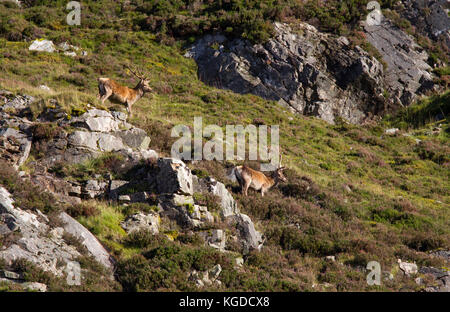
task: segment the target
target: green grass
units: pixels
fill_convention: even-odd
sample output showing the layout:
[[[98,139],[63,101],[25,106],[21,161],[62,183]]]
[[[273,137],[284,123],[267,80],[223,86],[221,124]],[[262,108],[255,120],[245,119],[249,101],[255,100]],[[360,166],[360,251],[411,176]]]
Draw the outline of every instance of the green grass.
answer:
[[[364,275],[355,268],[366,260],[379,260],[384,270],[395,271],[397,259],[442,266],[438,259],[432,259],[424,252],[437,248],[450,248],[450,203],[448,119],[443,123],[441,132],[433,134],[434,116],[441,111],[448,118],[449,92],[423,99],[416,104],[377,125],[357,126],[342,121],[331,125],[319,119],[292,114],[274,102],[265,100],[253,95],[240,95],[206,86],[197,77],[197,67],[193,60],[184,58],[184,44],[178,40],[171,46],[160,44],[154,33],[133,28],[133,20],[142,18],[141,13],[123,11],[123,24],[119,23],[113,6],[100,7],[103,1],[88,1],[88,13],[110,15],[109,19],[86,18],[86,25],[81,29],[67,27],[60,19],[37,22],[43,13],[38,7],[21,10],[12,8],[8,17],[19,19],[12,29],[0,28],[0,36],[4,38],[32,26],[40,28],[44,37],[60,42],[67,40],[89,52],[86,58],[72,58],[57,54],[28,52],[29,43],[0,39],[0,88],[19,94],[30,94],[38,99],[32,106],[34,118],[56,101],[71,117],[84,112],[88,106],[116,110],[126,109],[108,102],[102,107],[96,97],[98,76],[110,77],[130,87],[137,82],[124,68],[125,63],[131,62],[149,73],[154,93],[145,97],[134,105],[134,116],[128,121],[146,130],[152,139],[150,147],[168,157],[173,140],[169,132],[175,124],[193,125],[194,116],[203,116],[203,124],[216,124],[224,129],[227,124],[251,124],[256,120],[263,120],[265,125],[280,125],[280,142],[288,183],[270,191],[264,198],[250,190],[248,198],[239,194],[237,184],[232,184],[224,178],[230,162],[206,161],[188,165],[202,176],[211,175],[223,182],[232,190],[242,212],[248,214],[267,238],[263,252],[250,254],[242,271],[234,270],[229,259],[199,247],[196,240],[167,219],[162,219],[162,238],[126,235],[119,223],[132,212],[152,210],[156,207],[122,207],[99,201],[90,202],[97,214],[88,209],[77,217],[82,224],[92,231],[121,263],[123,285],[132,290],[189,290],[192,286],[180,278],[197,263],[191,259],[215,258],[225,267],[221,277],[224,289],[240,291],[312,291],[312,284],[331,283],[331,290],[384,290],[415,289],[415,285],[398,275],[379,289],[368,288]],[[111,173],[116,179],[134,175],[133,168],[118,169],[122,159],[112,153],[79,165],[54,167],[52,172],[70,179],[83,181],[95,174]],[[16,180],[4,169],[0,176],[10,189],[21,194]],[[211,211],[217,211],[216,200],[196,194],[196,203],[208,206]],[[344,265],[325,263],[323,256],[335,254]],[[38,129],[45,140],[51,138],[53,127]],[[400,133],[393,136],[385,135],[384,130],[391,127],[401,128]],[[174,260],[164,257],[171,249],[180,253]],[[63,18],[56,5],[47,15]],[[28,193],[21,202],[26,205],[35,198]],[[48,93],[37,88],[44,83],[53,90]],[[38,201],[48,210],[46,199]],[[164,269],[163,276],[156,272],[162,265]],[[248,162],[258,170],[258,162]],[[145,253],[156,249],[154,257]],[[144,279],[136,280],[139,271]],[[168,235],[174,242],[165,242]]]

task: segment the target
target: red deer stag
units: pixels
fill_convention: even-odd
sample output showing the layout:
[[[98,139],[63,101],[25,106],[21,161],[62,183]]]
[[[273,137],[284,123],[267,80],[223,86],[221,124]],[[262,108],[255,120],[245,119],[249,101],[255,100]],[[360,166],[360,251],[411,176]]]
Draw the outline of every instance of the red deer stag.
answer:
[[[126,66],[134,76],[135,75],[140,81],[135,88],[131,88],[121,85],[113,80],[109,78],[98,78],[98,83],[99,93],[98,97],[101,101],[103,105],[108,98],[112,102],[127,105],[127,110],[130,115],[132,114],[132,105],[142,97],[144,96],[146,92],[150,92],[153,91],[149,84],[149,79],[143,75],[140,71],[136,70],[132,70],[129,66]]]
[[[276,170],[272,172],[272,177],[267,177],[264,173],[250,168],[244,165],[234,167],[231,173],[232,177],[234,175],[239,183],[243,194],[247,197],[247,192],[249,187],[250,187],[257,191],[261,191],[262,198],[264,195],[271,187],[276,186],[280,182],[287,182],[286,178],[283,174],[284,167],[281,166],[281,156],[279,166]]]

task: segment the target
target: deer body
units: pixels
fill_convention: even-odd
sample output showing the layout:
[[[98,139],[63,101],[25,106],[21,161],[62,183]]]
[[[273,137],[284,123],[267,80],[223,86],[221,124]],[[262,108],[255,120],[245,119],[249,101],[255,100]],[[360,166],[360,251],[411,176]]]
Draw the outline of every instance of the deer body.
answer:
[[[132,71],[133,74],[137,76],[140,80],[135,88],[130,88],[122,85],[109,78],[99,78],[98,81],[99,94],[98,96],[103,105],[108,98],[112,102],[127,105],[127,110],[131,116],[132,110],[132,105],[137,101],[144,96],[146,92],[151,92],[152,89],[149,85],[149,80],[141,75],[139,75]]]
[[[262,197],[271,187],[275,186],[280,182],[286,182],[287,180],[282,173],[283,167],[278,168],[273,172],[272,177],[268,177],[263,173],[259,171],[250,168],[244,165],[245,166],[238,166],[233,169],[233,172],[241,187],[242,192],[246,197],[249,187],[257,191],[261,191]]]

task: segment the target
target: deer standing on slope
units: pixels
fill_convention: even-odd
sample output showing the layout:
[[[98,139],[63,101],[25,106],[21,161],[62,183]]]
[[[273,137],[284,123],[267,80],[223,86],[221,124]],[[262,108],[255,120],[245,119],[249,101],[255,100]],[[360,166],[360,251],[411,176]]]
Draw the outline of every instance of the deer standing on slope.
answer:
[[[276,170],[272,172],[272,177],[267,177],[264,173],[250,168],[244,165],[234,167],[231,174],[235,176],[241,187],[242,193],[247,197],[247,192],[249,187],[250,187],[257,191],[261,190],[261,196],[264,197],[264,195],[271,187],[275,186],[280,182],[287,182],[286,178],[283,174],[284,167],[281,166],[281,156],[279,166]]]
[[[112,102],[123,104],[127,104],[127,110],[130,115],[132,114],[132,105],[142,97],[144,96],[146,92],[150,92],[153,91],[149,84],[149,79],[143,75],[140,71],[134,70],[134,71],[128,66],[126,66],[134,76],[135,75],[140,81],[135,88],[131,88],[121,85],[113,80],[109,78],[98,78],[98,83],[99,93],[98,97],[101,101],[103,105],[108,98]]]

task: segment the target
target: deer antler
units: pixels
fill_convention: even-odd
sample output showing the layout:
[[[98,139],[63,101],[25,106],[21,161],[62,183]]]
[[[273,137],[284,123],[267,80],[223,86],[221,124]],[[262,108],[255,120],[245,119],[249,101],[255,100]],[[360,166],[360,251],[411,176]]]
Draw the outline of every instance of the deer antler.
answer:
[[[129,65],[125,65],[125,67],[129,69],[132,74],[136,76],[136,77],[140,79],[145,80],[146,78],[141,72],[140,70],[136,68],[133,70]]]

